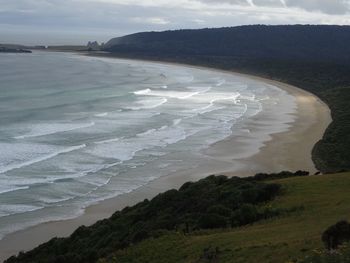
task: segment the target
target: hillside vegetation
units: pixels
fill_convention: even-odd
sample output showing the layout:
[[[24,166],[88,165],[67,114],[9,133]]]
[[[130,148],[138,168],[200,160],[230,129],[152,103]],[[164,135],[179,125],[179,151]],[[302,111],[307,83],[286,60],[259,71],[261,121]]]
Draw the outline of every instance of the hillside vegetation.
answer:
[[[321,238],[323,232],[330,226],[341,220],[350,218],[350,196],[348,192],[350,185],[350,173],[306,176],[308,174],[299,172],[295,174],[285,173],[269,175],[260,175],[246,179],[234,178],[229,179],[222,176],[211,176],[198,182],[184,184],[179,191],[171,190],[159,195],[151,201],[145,201],[116,213],[111,218],[100,221],[90,227],[81,227],[68,238],[55,238],[33,250],[8,259],[5,263],[24,262],[38,263],[51,262],[145,263],[150,262],[172,263],[217,262],[279,262],[333,262],[321,260],[336,259],[340,254],[326,254]],[[350,256],[350,249],[344,251],[344,257]]]
[[[108,255],[116,250],[128,247],[148,238],[162,236],[169,231],[179,233],[188,234],[201,229],[230,228],[248,224],[260,220],[276,216],[289,211],[281,210],[263,206],[265,202],[270,201],[280,193],[280,185],[271,183],[267,184],[262,182],[234,177],[230,178],[223,176],[210,176],[195,183],[191,182],[186,183],[178,190],[170,190],[158,195],[150,201],[145,200],[132,207],[127,207],[115,213],[108,219],[102,220],[89,227],[81,226],[68,238],[55,238],[33,250],[8,259],[6,263],[24,262],[47,263],[57,262],[74,263],[80,263],[95,262],[100,258]]]
[[[289,26],[270,26],[258,25],[256,26],[246,26],[206,29],[190,30],[182,30],[158,32],[143,32],[112,39],[104,47],[114,51],[131,50],[152,54],[159,54],[160,56],[183,55],[218,56],[228,57],[227,56],[245,57],[249,59],[259,58],[278,59],[292,59],[308,61],[332,61],[336,62],[341,61],[348,62],[350,58],[350,48],[348,44],[350,41],[350,26],[305,26],[301,25]]]
[[[295,177],[272,181],[281,185],[284,193],[268,204],[271,209],[278,209],[289,210],[294,208],[295,212],[282,215],[242,227],[225,230],[200,231],[187,235],[172,232],[162,237],[148,239],[134,246],[118,251],[111,256],[99,261],[99,263],[127,263],[160,262],[164,263],[187,262],[232,262],[237,263],[276,262],[280,263],[289,262],[349,262],[347,261],[335,261],[340,258],[350,258],[350,249],[345,250],[344,257],[336,253],[330,255],[324,253],[321,238],[323,231],[329,226],[342,219],[350,219],[350,196],[348,192],[350,185],[350,173],[325,175],[302,177]]]
[[[257,75],[285,82],[299,87],[314,93],[327,103],[332,111],[333,123],[327,130],[323,138],[315,147],[313,151],[313,159],[318,169],[324,172],[335,172],[343,170],[350,170],[350,111],[348,104],[350,91],[350,26],[316,26],[306,25],[284,26],[268,26],[258,25],[227,28],[138,33],[110,40],[106,45],[105,50],[111,52],[112,56],[176,62],[213,67],[228,70]]]

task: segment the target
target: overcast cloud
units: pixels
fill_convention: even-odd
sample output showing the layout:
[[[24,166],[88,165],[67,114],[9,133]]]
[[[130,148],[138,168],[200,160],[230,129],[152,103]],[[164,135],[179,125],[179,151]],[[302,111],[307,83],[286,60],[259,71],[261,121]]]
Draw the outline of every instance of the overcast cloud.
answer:
[[[105,41],[113,37],[141,31],[192,28],[231,26],[246,24],[339,24],[350,25],[350,0],[0,0],[0,43],[49,44],[81,44],[91,40]]]

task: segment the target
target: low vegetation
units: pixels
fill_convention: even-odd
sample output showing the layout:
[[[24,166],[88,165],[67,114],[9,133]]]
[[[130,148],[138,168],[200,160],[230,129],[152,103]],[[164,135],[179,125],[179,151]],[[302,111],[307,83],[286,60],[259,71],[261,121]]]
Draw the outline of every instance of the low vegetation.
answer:
[[[326,249],[330,251],[338,249],[340,245],[345,242],[350,241],[350,225],[347,221],[343,220],[342,220],[331,226],[323,233],[322,237],[322,241],[324,242]]]
[[[317,250],[313,251],[311,255],[308,256],[304,259],[299,262],[302,263],[345,263],[350,262],[350,249],[349,244],[344,244],[336,251],[330,252],[327,250]]]
[[[350,184],[350,173],[307,176],[305,172],[300,171],[295,173],[284,172],[271,175],[270,181],[267,175],[256,175],[261,180],[233,178],[229,179],[223,176],[211,176],[195,183],[186,183],[178,191],[172,190],[159,195],[150,201],[145,201],[116,213],[110,218],[99,222],[90,227],[81,227],[68,238],[56,238],[31,251],[9,259],[5,263],[30,262],[36,263],[53,262],[143,263],[150,262],[174,263],[183,262],[233,262],[237,263],[264,262],[349,262],[343,259],[350,258],[350,250],[346,242],[346,237],[337,235],[339,228],[333,226],[339,221],[350,218],[350,198],[348,191]],[[328,252],[327,246],[329,238],[335,236],[339,239],[336,252]]]
[[[171,232],[159,237],[150,238],[130,247],[116,251],[115,253],[99,261],[99,263],[124,263],[159,262],[163,263],[184,262],[218,262],[223,263],[230,262],[239,263],[274,262],[278,263],[297,262],[311,263],[349,262],[350,254],[350,246],[345,243],[339,246],[339,250],[328,253],[322,240],[322,236],[326,229],[340,220],[350,218],[350,196],[348,192],[350,185],[350,173],[322,175],[300,177],[291,177],[272,181],[281,185],[283,194],[266,204],[270,209],[289,210],[294,210],[294,212],[284,213],[274,217],[237,228],[206,230],[197,231],[186,235],[175,232]]]
[[[229,178],[222,176],[210,176],[197,182],[186,182],[179,190],[170,190],[158,195],[150,201],[145,200],[132,207],[127,207],[121,211],[116,212],[112,217],[98,222],[90,227],[81,226],[68,238],[55,238],[48,242],[29,252],[20,254],[7,260],[6,263],[24,262],[47,263],[57,262],[78,263],[96,262],[99,258],[107,256],[117,250],[121,250],[150,238],[159,238],[170,233],[174,233],[184,236],[206,229],[228,229],[249,224],[264,219],[271,218],[289,211],[262,205],[275,198],[280,192],[280,185],[273,183],[264,183],[235,177]]]

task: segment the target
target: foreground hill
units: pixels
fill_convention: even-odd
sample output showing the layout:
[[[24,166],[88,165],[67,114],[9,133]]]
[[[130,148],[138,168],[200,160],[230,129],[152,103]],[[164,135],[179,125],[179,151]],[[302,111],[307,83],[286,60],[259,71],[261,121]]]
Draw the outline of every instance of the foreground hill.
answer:
[[[226,230],[201,231],[187,235],[179,233],[170,233],[162,237],[149,239],[129,248],[118,251],[112,256],[100,261],[102,263],[162,262],[166,263],[185,262],[230,262],[241,263],[272,262],[300,262],[306,258],[313,257],[315,253],[322,251],[324,246],[321,240],[322,232],[329,226],[342,219],[350,219],[350,196],[348,192],[350,185],[350,173],[302,177],[295,177],[272,181],[281,185],[284,193],[268,204],[271,209],[295,210],[295,212],[282,215],[242,227]],[[314,260],[309,262],[349,262],[347,261],[331,261],[332,257],[324,261],[318,261]],[[217,261],[209,259],[216,256]],[[334,258],[338,257],[335,252]]]
[[[56,238],[27,253],[23,253],[6,261],[6,263],[25,262],[37,263],[56,262],[140,263],[153,262],[175,263],[182,262],[253,262],[305,262],[327,262],[339,256],[336,252],[325,261],[306,260],[320,255],[315,252],[323,250],[324,246],[321,240],[322,233],[330,226],[341,220],[350,218],[350,196],[348,192],[350,185],[350,173],[308,176],[304,173],[291,174],[283,173],[276,176],[258,176],[246,179],[219,177],[212,176],[195,183],[186,183],[178,191],[172,190],[159,195],[150,201],[145,201],[116,213],[109,219],[103,220],[90,227],[81,227],[68,238]]]
[[[350,170],[350,122],[350,108],[348,102],[350,98],[350,26],[313,26],[309,25],[281,26],[267,26],[257,25],[226,28],[156,32],[144,32],[110,40],[105,47],[113,56],[175,62],[212,67],[257,75],[285,82],[312,92],[328,104],[332,111],[333,122],[327,130],[323,139],[315,147],[313,153],[313,159],[318,169],[324,172],[335,172],[343,170]]]
[[[170,190],[157,196],[151,200],[145,200],[132,207],[128,207],[114,214],[108,219],[102,220],[89,227],[80,227],[68,238],[56,238],[27,253],[21,254],[16,258],[9,259],[7,263],[22,262],[36,262],[49,263],[53,262],[78,263],[95,262],[101,257],[107,256],[114,251],[134,245],[148,238],[162,236],[169,231],[179,232],[188,234],[200,229],[227,228],[235,227],[278,215],[285,211],[273,210],[261,205],[270,200],[280,193],[280,186],[276,184],[266,184],[259,181],[234,177],[230,179],[224,176],[210,176],[195,183],[186,183],[178,190]]]

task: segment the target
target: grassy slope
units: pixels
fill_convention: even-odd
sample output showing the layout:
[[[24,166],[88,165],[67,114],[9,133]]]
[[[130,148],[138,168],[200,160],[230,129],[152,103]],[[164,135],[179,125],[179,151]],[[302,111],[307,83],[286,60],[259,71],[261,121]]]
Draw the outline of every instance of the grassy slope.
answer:
[[[229,231],[220,231],[204,232],[186,237],[181,234],[170,234],[157,239],[147,240],[126,250],[117,252],[115,259],[105,260],[108,262],[203,262],[198,260],[206,247],[219,247],[221,252],[219,262],[292,262],[305,256],[315,249],[323,247],[320,238],[322,232],[329,226],[342,219],[350,219],[350,196],[348,192],[350,185],[350,173],[304,177],[300,178],[296,177],[276,181],[284,186],[285,194],[271,203],[273,207],[288,208],[304,205],[304,209],[290,215],[265,221],[248,226],[239,228]]]

